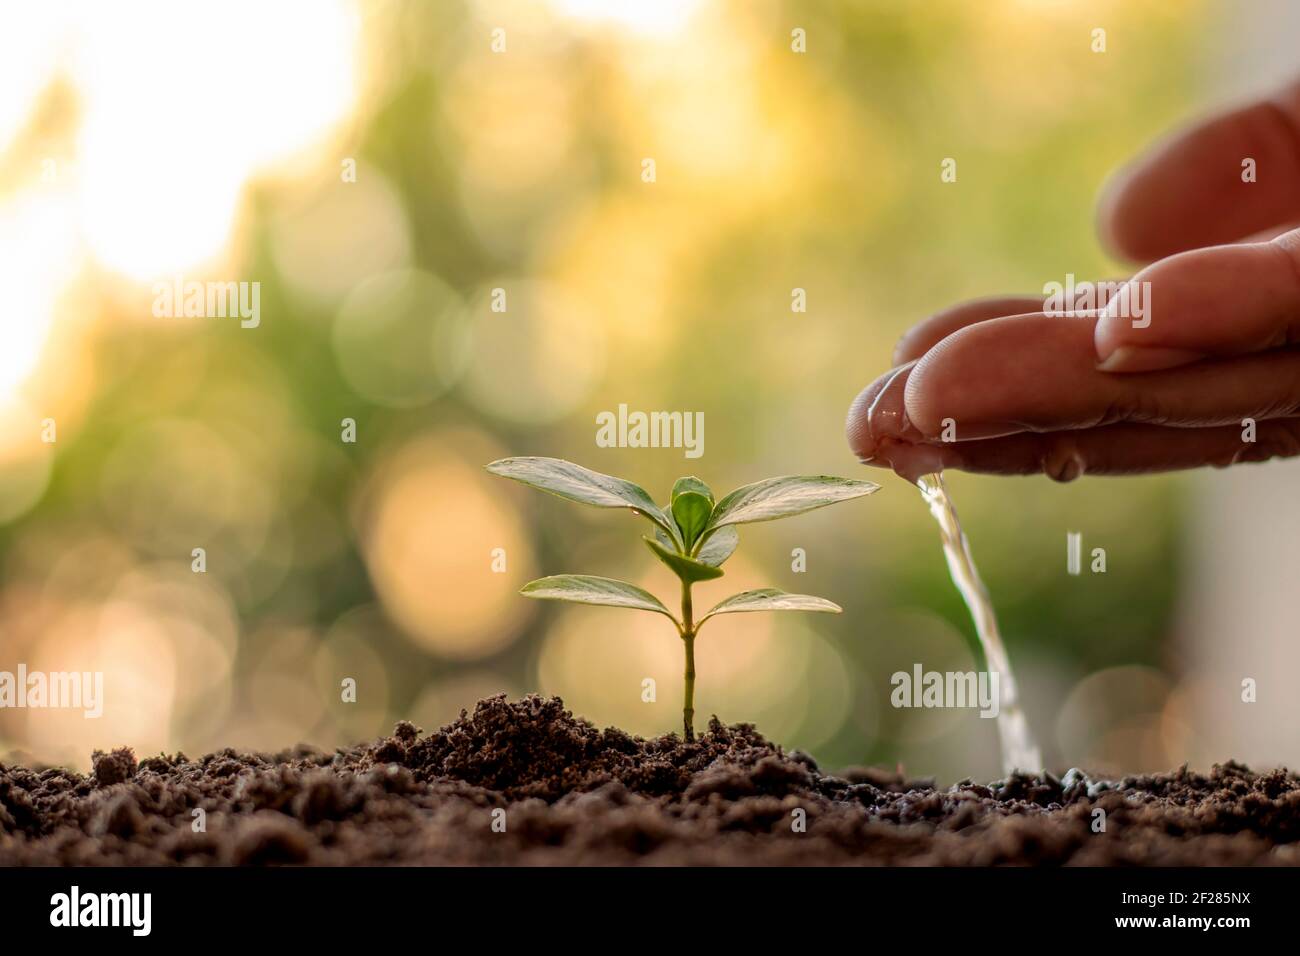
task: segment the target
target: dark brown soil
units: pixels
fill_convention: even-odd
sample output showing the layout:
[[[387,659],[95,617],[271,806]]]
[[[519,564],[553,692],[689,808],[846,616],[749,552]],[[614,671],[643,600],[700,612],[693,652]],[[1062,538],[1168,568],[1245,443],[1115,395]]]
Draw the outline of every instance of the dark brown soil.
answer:
[[[825,775],[809,757],[771,745],[749,725],[724,726],[715,720],[694,744],[673,735],[647,740],[575,719],[558,700],[529,696],[515,703],[494,697],[428,737],[406,722],[375,744],[329,754],[305,747],[271,756],[222,751],[193,761],[181,754],[137,760],[129,749],[93,754],[93,774],[0,766],[0,864],[944,864],[1300,864],[1300,780],[1281,769],[1257,774],[1236,763],[1217,765],[1208,776],[1182,771],[1096,783],[1076,771],[936,789],[931,782],[867,768]],[[1097,807],[1105,811],[1105,832],[1092,832]],[[195,808],[205,811],[205,832],[195,832]]]

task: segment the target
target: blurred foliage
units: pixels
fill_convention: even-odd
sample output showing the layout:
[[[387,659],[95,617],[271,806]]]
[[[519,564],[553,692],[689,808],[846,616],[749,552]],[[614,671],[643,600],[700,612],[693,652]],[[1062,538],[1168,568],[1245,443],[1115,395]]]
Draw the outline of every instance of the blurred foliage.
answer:
[[[220,691],[199,706],[185,696],[188,644],[160,631],[175,673],[148,726],[116,722],[39,732],[34,717],[0,717],[0,745],[84,763],[86,751],[138,732],[152,748],[287,744],[295,733],[327,746],[382,732],[397,717],[442,721],[490,690],[557,692],[593,720],[658,733],[675,728],[678,647],[613,611],[590,625],[514,596],[531,572],[581,571],[643,579],[658,573],[627,518],[598,512],[575,521],[565,506],[488,481],[477,466],[501,454],[550,454],[631,478],[665,499],[675,476],[693,472],[722,490],[775,473],[858,474],[841,432],[848,401],[887,365],[894,340],[915,320],[958,299],[1003,291],[1037,292],[1046,281],[1118,274],[1092,234],[1092,202],[1103,176],[1197,100],[1195,41],[1206,19],[1199,5],[1047,2],[743,2],[701,3],[684,22],[635,30],[611,2],[608,17],[574,15],[577,4],[369,4],[355,18],[356,84],[331,127],[246,175],[233,231],[214,258],[122,277],[84,253],[76,319],[62,315],[25,394],[36,420],[58,412],[60,435],[44,495],[1,531],[7,663],[43,644],[65,649],[51,658],[73,670],[129,575],[188,569],[192,547],[208,549],[208,576],[177,600],[227,602],[236,623]],[[894,477],[882,493],[849,509],[742,531],[749,562],[723,590],[766,584],[828,596],[846,607],[838,619],[746,625],[718,642],[734,663],[701,661],[697,709],[746,721],[829,764],[905,761],[920,772],[987,775],[997,766],[991,721],[889,709],[889,674],[898,669],[968,667],[970,627],[919,494]],[[1106,667],[1160,664],[1177,580],[1176,479],[1049,481],[957,476],[950,482],[1050,756],[1071,761],[1054,746],[1055,715],[1073,685]],[[150,279],[258,279],[263,323],[152,318]],[[692,462],[678,449],[601,449],[594,444],[596,413],[618,408],[704,412],[706,455]],[[35,106],[11,154],[76,124],[76,105]],[[1066,531],[1108,551],[1108,574],[1065,574]],[[282,37],[286,65],[314,55],[313,10],[304,7],[302,32]],[[620,670],[602,642],[660,642]],[[337,702],[340,677],[376,671],[360,688],[361,709]],[[0,199],[44,188],[9,162]],[[176,152],[173,163],[246,134],[230,127]],[[141,599],[127,622],[160,621],[158,606]],[[82,370],[77,388],[53,387],[65,362]],[[140,228],[184,230],[186,209]],[[132,686],[107,657],[109,695]],[[1109,51],[1090,52],[1090,30],[1106,25]],[[958,183],[940,183],[940,161],[958,158]],[[807,29],[808,53],[790,52],[791,27]],[[494,547],[506,547],[508,573],[489,570]],[[807,550],[807,574],[791,572],[791,549]],[[642,678],[657,679],[658,702],[642,703]],[[790,312],[794,287],[807,289],[807,313]],[[340,442],[342,419],[356,419],[357,443]],[[656,158],[657,182],[641,181],[642,158]],[[339,178],[343,158],[357,160],[357,183]],[[492,28],[506,28],[507,51],[492,53]],[[490,310],[493,288],[507,291],[507,312]]]

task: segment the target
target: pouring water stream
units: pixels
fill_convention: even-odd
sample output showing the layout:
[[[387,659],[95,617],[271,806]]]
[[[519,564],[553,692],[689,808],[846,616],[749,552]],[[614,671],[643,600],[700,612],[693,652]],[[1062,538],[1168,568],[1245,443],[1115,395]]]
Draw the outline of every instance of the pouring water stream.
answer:
[[[1000,739],[1003,770],[1008,775],[1017,770],[1032,772],[1042,769],[1041,753],[1033,738],[1020,702],[1018,690],[1000,634],[991,601],[974,563],[967,540],[947,492],[940,472],[921,475],[916,483],[940,528],[944,550],[951,576],[971,614],[988,669],[999,674],[1001,704],[996,720]]]

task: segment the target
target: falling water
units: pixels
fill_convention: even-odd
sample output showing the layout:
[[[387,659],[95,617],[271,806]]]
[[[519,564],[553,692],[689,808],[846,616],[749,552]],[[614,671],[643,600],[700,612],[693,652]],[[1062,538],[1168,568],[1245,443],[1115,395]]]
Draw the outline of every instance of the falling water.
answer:
[[[1017,686],[1001,638],[992,604],[972,558],[968,543],[940,473],[922,475],[916,482],[940,528],[944,550],[952,580],[962,595],[972,617],[988,670],[999,673],[1001,702],[997,720],[1004,772],[1010,775],[1014,770],[1035,771],[1042,769],[1041,754],[1034,741],[1020,703]]]

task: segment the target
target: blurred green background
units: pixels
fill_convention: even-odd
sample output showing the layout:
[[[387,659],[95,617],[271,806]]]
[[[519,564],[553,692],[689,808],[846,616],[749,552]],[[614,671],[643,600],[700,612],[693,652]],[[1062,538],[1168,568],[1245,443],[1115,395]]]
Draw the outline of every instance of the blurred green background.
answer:
[[[634,480],[664,500],[676,476],[696,473],[720,492],[776,473],[860,474],[843,438],[844,412],[859,389],[887,367],[893,342],[913,321],[962,298],[1123,273],[1101,250],[1092,229],[1094,197],[1106,175],[1155,135],[1215,97],[1198,66],[1225,9],[1192,2],[597,2],[155,5],[134,19],[62,5],[13,13],[0,46],[0,286],[16,291],[0,327],[0,667],[105,671],[106,715],[0,710],[0,752],[85,766],[90,748],[132,743],[141,751],[354,743],[409,717],[430,730],[490,692],[559,694],[580,715],[647,735],[679,727],[681,646],[661,618],[612,610],[534,605],[514,593],[530,577],[569,571],[629,578],[671,596],[673,582],[641,544],[636,519],[562,502],[487,476],[480,465],[501,455],[553,455]],[[873,471],[885,488],[872,498],[743,532],[740,552],[696,603],[761,584],[827,596],[845,607],[843,616],[747,615],[715,621],[700,640],[696,712],[745,722],[831,766],[877,762],[946,778],[997,773],[995,727],[972,712],[895,710],[887,703],[894,670],[971,668],[970,622],[947,575],[936,530],[915,488]],[[1071,485],[956,475],[949,479],[1050,762],[1128,771],[1186,760],[1174,677],[1163,674],[1179,575],[1180,479],[1083,480]],[[704,412],[705,455],[688,461],[680,449],[599,449],[594,416],[618,408]],[[155,281],[260,281],[260,328],[221,318],[155,318]],[[1108,574],[1066,575],[1065,535],[1108,550]],[[358,680],[357,703],[339,700],[344,677]],[[958,160],[957,183],[939,181],[944,158]],[[792,289],[806,289],[807,312],[791,312]],[[207,573],[191,571],[192,549],[206,549]],[[806,30],[807,53],[791,51],[792,29]],[[807,572],[791,571],[793,548],[807,551]],[[505,549],[507,572],[491,572],[493,548]],[[657,681],[657,702],[642,702],[644,678]],[[506,312],[491,311],[492,289],[505,290]],[[41,441],[44,420],[57,422],[57,443]],[[1092,51],[1095,27],[1107,30],[1107,51]]]

